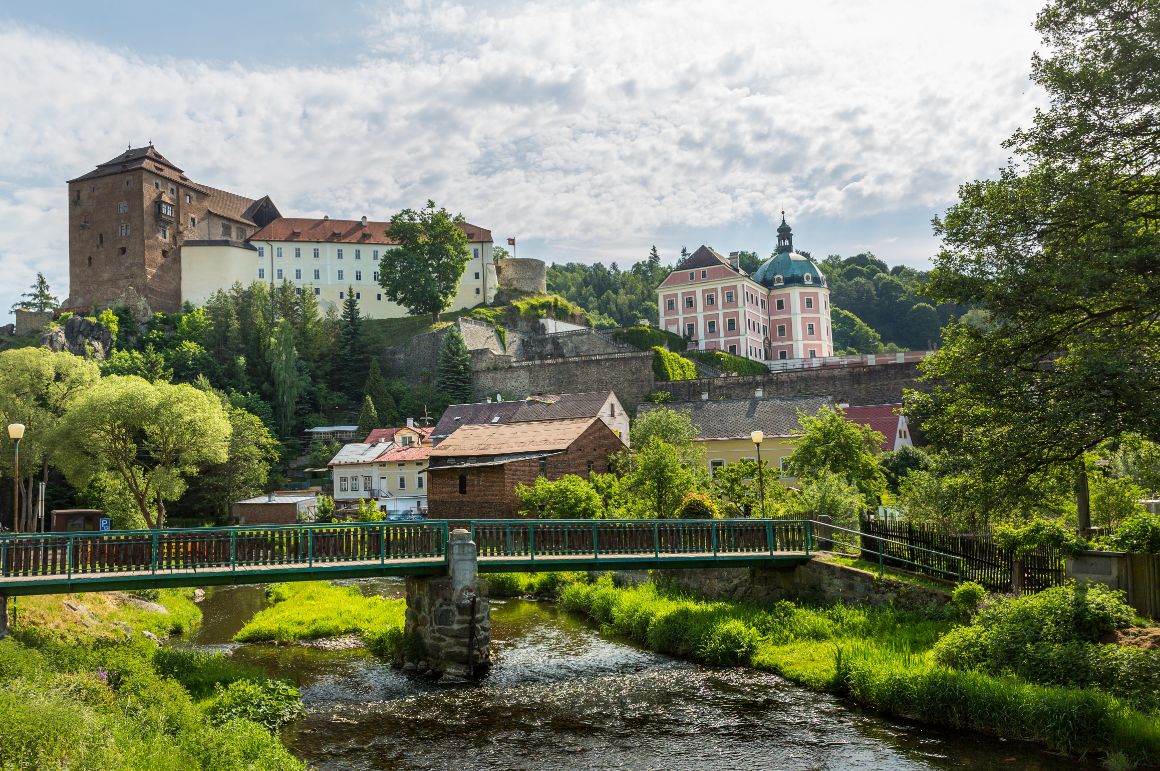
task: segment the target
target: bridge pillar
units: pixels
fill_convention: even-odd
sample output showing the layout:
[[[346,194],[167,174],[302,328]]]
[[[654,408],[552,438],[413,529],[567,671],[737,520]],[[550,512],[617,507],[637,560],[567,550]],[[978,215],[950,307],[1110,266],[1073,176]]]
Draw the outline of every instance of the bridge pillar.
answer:
[[[7,638],[9,631],[8,596],[0,593],[0,639]]]
[[[481,675],[490,664],[490,623],[488,598],[479,594],[477,548],[466,529],[458,529],[451,532],[448,547],[448,576],[434,577],[413,576],[406,579],[406,614],[402,660],[404,669],[414,667],[419,671],[431,671],[455,678],[467,678]]]

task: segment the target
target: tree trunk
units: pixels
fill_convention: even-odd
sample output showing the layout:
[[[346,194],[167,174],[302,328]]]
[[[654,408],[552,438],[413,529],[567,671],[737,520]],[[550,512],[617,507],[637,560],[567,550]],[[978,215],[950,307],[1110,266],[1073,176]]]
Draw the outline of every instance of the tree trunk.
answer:
[[[1077,525],[1080,535],[1086,537],[1091,531],[1090,499],[1088,479],[1086,467],[1081,458],[1077,472],[1075,484],[1075,490],[1077,506]]]

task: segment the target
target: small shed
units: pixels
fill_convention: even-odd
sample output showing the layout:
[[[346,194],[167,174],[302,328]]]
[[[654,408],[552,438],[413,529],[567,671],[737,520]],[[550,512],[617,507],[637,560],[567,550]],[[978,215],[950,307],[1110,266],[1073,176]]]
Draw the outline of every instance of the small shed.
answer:
[[[104,511],[96,509],[54,509],[51,513],[51,531],[56,532],[97,531],[100,527],[100,520],[104,515]]]
[[[233,519],[240,525],[261,524],[293,524],[302,520],[306,514],[314,509],[317,500],[315,495],[277,493],[255,497],[234,503],[232,509]]]

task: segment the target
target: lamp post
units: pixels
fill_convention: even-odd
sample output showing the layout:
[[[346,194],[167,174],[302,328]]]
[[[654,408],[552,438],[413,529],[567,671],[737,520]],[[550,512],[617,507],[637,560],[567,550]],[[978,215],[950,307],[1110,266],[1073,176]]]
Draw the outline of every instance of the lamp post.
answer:
[[[13,423],[8,425],[8,435],[14,442],[14,476],[13,499],[13,528],[14,532],[20,532],[19,517],[19,499],[20,483],[19,460],[19,450],[20,442],[24,435],[25,431],[25,425],[20,423]]]
[[[760,448],[764,438],[763,432],[759,430],[755,430],[751,432],[751,439],[756,448],[758,470],[759,492],[762,518],[766,517],[763,475],[762,460],[761,462]]]

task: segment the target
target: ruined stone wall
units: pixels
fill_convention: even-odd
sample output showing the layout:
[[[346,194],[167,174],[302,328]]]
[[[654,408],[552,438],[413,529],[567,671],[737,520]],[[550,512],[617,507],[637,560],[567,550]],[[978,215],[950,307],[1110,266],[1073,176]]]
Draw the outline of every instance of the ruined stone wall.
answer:
[[[495,262],[499,291],[507,296],[523,294],[543,294],[547,293],[546,278],[546,265],[542,260],[523,258],[506,258]]]

